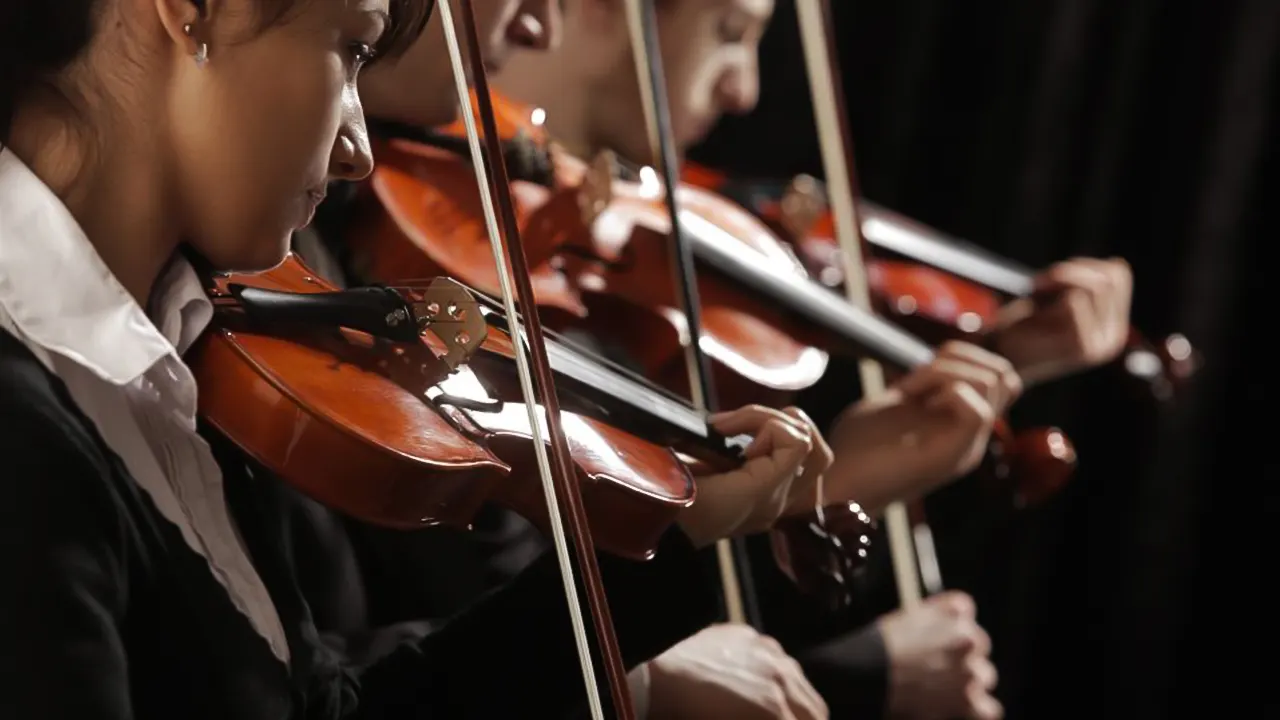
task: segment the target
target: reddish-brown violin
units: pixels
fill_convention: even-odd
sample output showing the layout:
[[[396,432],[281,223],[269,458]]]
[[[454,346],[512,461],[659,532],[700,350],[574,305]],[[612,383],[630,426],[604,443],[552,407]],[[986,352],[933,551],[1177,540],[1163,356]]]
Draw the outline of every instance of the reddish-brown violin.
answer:
[[[866,259],[868,278],[877,310],[934,343],[951,338],[978,340],[997,325],[999,311],[1006,298],[1035,296],[1034,270],[942,233],[862,198],[858,207],[866,250],[880,255]],[[751,210],[794,247],[807,269],[826,286],[837,288],[843,284],[843,271],[831,216],[820,181],[801,175],[787,184],[733,179],[703,166],[685,166],[684,182],[726,193]],[[1159,343],[1149,341],[1137,330],[1132,328],[1121,365],[1129,374],[1149,384],[1153,396],[1168,400],[1188,381],[1200,364],[1199,356],[1185,336],[1174,333]]]
[[[206,420],[274,472],[324,503],[363,520],[399,528],[444,523],[464,526],[483,502],[497,501],[546,527],[546,509],[538,486],[531,431],[515,375],[512,350],[501,313],[488,303],[480,304],[460,285],[441,278],[420,289],[363,288],[340,291],[327,284],[294,256],[270,273],[219,278],[210,289],[218,308],[217,326],[193,352],[192,361],[202,387],[201,410]],[[735,462],[733,448],[707,432],[705,422],[667,394],[554,343],[549,352],[565,407],[605,408],[613,423],[566,411],[563,422],[597,543],[606,551],[639,559],[650,557],[660,535],[694,499],[693,477],[672,449],[722,467]]]

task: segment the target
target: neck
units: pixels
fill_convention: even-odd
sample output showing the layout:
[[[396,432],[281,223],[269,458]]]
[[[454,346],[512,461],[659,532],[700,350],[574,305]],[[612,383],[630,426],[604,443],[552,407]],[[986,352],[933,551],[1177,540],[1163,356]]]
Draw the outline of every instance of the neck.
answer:
[[[94,118],[92,122],[75,123],[49,106],[23,108],[15,118],[8,147],[61,199],[115,277],[144,309],[155,280],[176,249],[180,235],[171,208],[155,143],[143,141],[152,129],[139,122],[121,123]],[[100,137],[111,137],[111,142],[99,141]]]

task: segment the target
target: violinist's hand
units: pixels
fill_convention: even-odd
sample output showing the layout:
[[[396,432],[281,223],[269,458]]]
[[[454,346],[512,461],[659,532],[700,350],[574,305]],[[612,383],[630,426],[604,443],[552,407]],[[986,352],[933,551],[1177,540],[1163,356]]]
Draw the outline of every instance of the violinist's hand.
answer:
[[[1040,299],[1021,299],[1010,303],[1003,308],[993,347],[1011,360],[1028,383],[1044,382],[1112,361],[1123,351],[1128,337],[1133,278],[1129,265],[1119,257],[1108,260],[1079,258],[1054,265],[1036,278],[1036,294]]]
[[[829,501],[858,501],[868,513],[876,514],[891,502],[912,498],[974,470],[983,458],[995,421],[1021,392],[1021,382],[1010,361],[973,345],[953,341],[940,347],[933,361],[900,379],[881,396],[856,403],[840,417],[830,435],[836,458],[826,477],[826,496]]]
[[[720,624],[710,627],[680,643],[649,663],[650,673],[649,717],[655,720],[702,720],[706,718],[735,718],[743,720],[824,720],[830,716],[826,704],[806,678],[799,664],[786,654],[778,642],[745,625]]]
[[[698,477],[696,502],[681,514],[680,525],[696,546],[703,547],[723,538],[767,530],[783,513],[813,497],[818,480],[832,462],[831,450],[809,418],[800,410],[793,408],[781,411],[754,405],[714,415],[708,419],[715,430],[729,437],[746,434],[754,438],[745,451],[747,460],[740,468],[726,473]]]
[[[990,638],[976,622],[974,603],[970,597],[961,593],[949,592],[929,598],[913,610],[900,610],[878,620],[889,659],[889,677],[888,716],[897,720],[955,720],[959,718],[978,720],[998,720],[1003,717],[1003,707],[990,693],[997,683],[997,671],[989,660]]]

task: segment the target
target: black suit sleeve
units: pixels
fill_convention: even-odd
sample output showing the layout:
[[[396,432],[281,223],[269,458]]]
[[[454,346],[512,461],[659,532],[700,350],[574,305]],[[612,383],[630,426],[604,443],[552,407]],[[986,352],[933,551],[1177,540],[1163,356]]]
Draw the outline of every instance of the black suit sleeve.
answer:
[[[546,555],[515,579],[416,644],[406,645],[363,672],[360,708],[362,717],[425,717],[428,709],[442,717],[522,717],[535,708],[540,716],[562,715],[580,705],[584,696],[584,687],[555,556]],[[715,620],[716,600],[701,581],[701,565],[685,537],[674,529],[665,539],[656,559],[645,564],[602,556],[600,564],[625,664],[630,668],[649,659]],[[428,672],[433,679],[429,687],[419,681]],[[602,672],[598,654],[595,667]]]
[[[539,716],[557,716],[576,710],[586,696],[556,557],[546,553],[520,574],[448,621],[404,633],[409,639],[370,663],[352,664],[341,647],[323,640],[313,624],[311,608],[298,584],[299,555],[306,554],[293,544],[303,535],[288,527],[296,493],[260,469],[249,468],[224,439],[211,434],[209,439],[219,457],[230,502],[245,539],[283,617],[296,619],[286,629],[294,646],[292,676],[304,684],[306,720],[335,720],[339,718],[467,718],[526,717],[535,709]],[[701,561],[682,531],[672,528],[663,539],[652,562],[637,562],[602,556],[599,562],[615,627],[627,667],[637,666],[714,621],[718,609],[715,594],[703,581]]]
[[[809,680],[827,702],[832,718],[884,718],[887,708],[889,660],[879,626],[872,624],[863,628],[808,647],[798,653],[798,658]]]
[[[5,589],[0,592],[0,717],[11,719],[76,718],[87,720],[123,720],[132,717],[126,656],[119,628],[126,602],[125,561],[125,516],[112,488],[109,465],[73,425],[62,420],[52,408],[41,408],[8,392],[0,402],[0,453],[5,498],[0,504],[0,573]],[[10,391],[20,384],[4,384]]]

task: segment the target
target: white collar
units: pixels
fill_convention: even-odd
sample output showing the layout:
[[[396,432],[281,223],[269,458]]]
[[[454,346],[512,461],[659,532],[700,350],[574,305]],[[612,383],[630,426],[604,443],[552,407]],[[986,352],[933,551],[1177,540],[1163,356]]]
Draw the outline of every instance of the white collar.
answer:
[[[153,294],[157,322],[153,322],[114,276],[61,201],[13,152],[0,148],[0,305],[28,341],[77,363],[111,384],[126,385],[144,374],[160,360],[184,352],[210,322],[214,311],[191,265],[177,257],[158,280]]]

